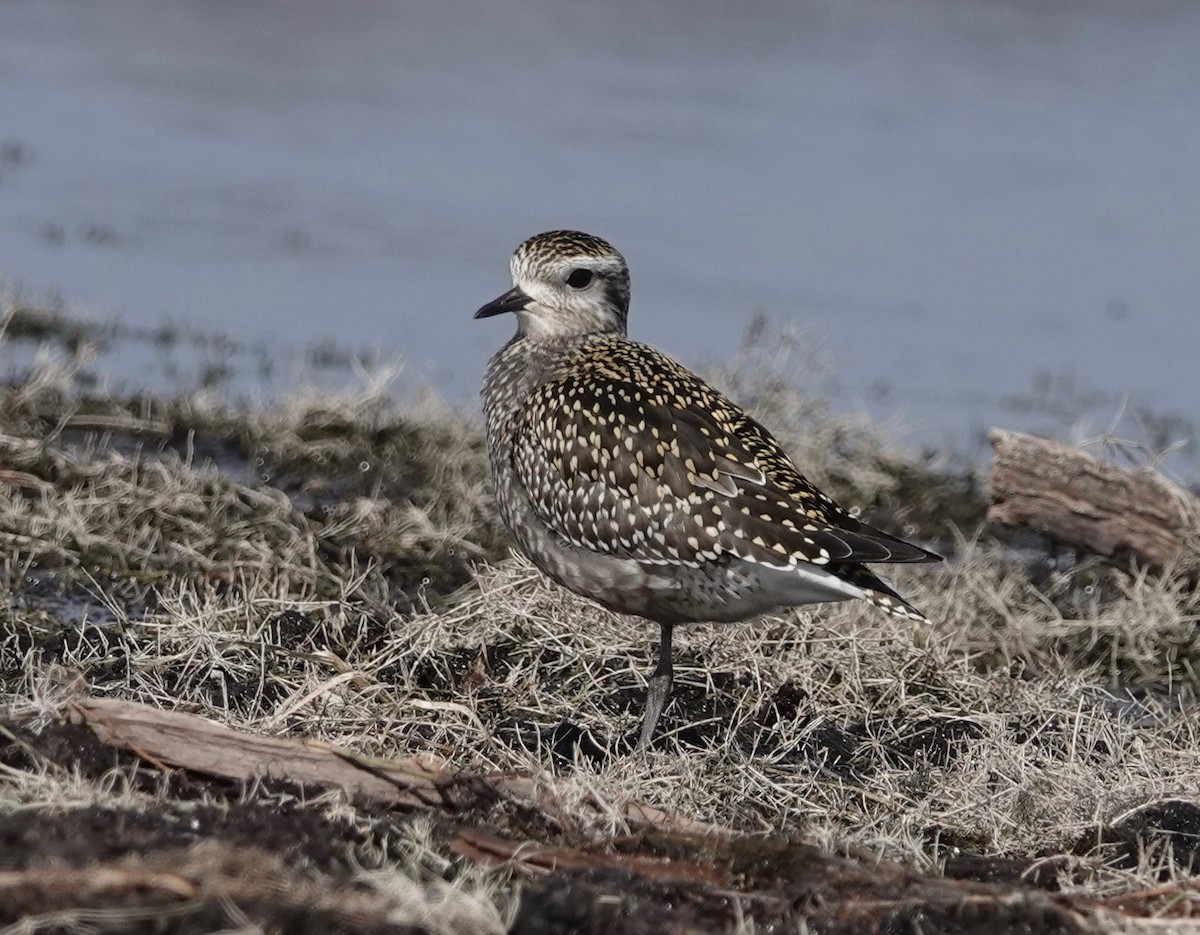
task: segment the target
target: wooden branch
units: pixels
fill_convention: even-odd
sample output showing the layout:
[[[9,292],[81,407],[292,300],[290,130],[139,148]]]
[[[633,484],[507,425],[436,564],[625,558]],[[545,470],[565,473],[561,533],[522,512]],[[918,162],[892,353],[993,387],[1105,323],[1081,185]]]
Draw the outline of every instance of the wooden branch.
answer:
[[[1131,561],[1157,569],[1172,568],[1193,576],[1200,570],[1200,500],[1150,471],[1127,471],[1069,446],[1027,435],[994,428],[988,434],[995,458],[985,489],[992,502],[987,519],[1006,526],[1025,526],[1113,561]]]
[[[694,883],[723,888],[732,886],[731,876],[727,868],[714,860],[671,858],[634,853],[591,852],[577,848],[526,841],[513,841],[488,832],[463,828],[450,846],[451,852],[477,862],[489,864],[507,864],[529,875],[543,875],[557,871],[581,871],[616,869],[651,880],[678,883]]]
[[[353,795],[359,795],[392,805],[415,807],[438,797],[435,783],[439,776],[415,759],[387,762],[354,755],[318,741],[289,739],[244,733],[195,715],[159,709],[137,702],[117,699],[84,697],[70,704],[76,718],[90,726],[102,742],[130,751],[158,767],[177,767],[231,780],[284,779],[299,783],[338,787]]]
[[[466,774],[444,769],[422,756],[393,761],[367,756],[320,741],[276,737],[246,733],[189,713],[164,710],[134,701],[87,696],[85,686],[77,684],[69,706],[74,720],[88,725],[103,743],[129,751],[159,769],[177,768],[231,780],[277,779],[335,788],[391,806],[452,811],[500,799],[517,800],[541,810],[549,821],[566,826],[581,807],[602,810],[602,805],[584,800],[565,806],[550,784],[512,773]],[[636,825],[690,833],[711,833],[714,827],[631,800],[622,807],[623,816]]]

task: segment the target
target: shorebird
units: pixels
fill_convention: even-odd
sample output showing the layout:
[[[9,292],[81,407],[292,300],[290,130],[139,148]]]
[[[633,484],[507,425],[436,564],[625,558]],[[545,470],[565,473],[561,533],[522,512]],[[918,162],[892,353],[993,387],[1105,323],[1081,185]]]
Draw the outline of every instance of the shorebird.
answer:
[[[941,556],[861,523],[803,477],[768,430],[695,374],[655,349],[626,337],[631,283],[625,259],[607,241],[581,232],[560,230],[539,234],[523,242],[511,257],[512,288],[474,313],[476,320],[510,312],[517,316],[517,333],[489,360],[481,393],[499,513],[523,553],[544,573],[563,586],[617,612],[640,616],[661,625],[658,663],[650,677],[638,748],[648,747],[672,686],[672,628],[693,621],[739,621],[779,607],[860,598],[897,617],[929,622],[865,564],[937,561]]]

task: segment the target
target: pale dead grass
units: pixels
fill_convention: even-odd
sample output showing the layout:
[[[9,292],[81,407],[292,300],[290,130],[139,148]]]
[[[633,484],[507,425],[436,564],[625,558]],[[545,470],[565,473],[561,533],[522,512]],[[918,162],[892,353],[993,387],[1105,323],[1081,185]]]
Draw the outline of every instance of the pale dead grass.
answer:
[[[223,580],[251,576],[292,597],[345,597],[348,577],[357,589],[356,599],[390,607],[403,594],[410,598],[427,579],[444,591],[468,579],[468,562],[500,553],[499,530],[486,486],[486,458],[477,427],[462,413],[431,399],[401,413],[386,394],[387,379],[366,379],[359,392],[302,394],[272,407],[229,409],[204,393],[172,401],[80,399],[69,392],[74,367],[49,358],[31,370],[27,380],[0,392],[0,477],[17,495],[0,500],[0,545],[12,575],[17,554],[27,565],[63,568],[146,587],[182,575]]]
[[[1136,718],[1105,699],[1113,671],[1142,672],[1155,683],[1167,675],[1183,632],[1193,624],[1195,595],[1140,579],[1092,619],[1064,621],[1045,599],[1020,605],[1013,571],[997,575],[984,554],[974,550],[951,569],[906,573],[901,584],[938,624],[926,631],[852,604],[794,612],[738,625],[696,625],[678,637],[677,692],[721,698],[731,714],[699,748],[668,742],[646,756],[621,756],[604,766],[558,766],[561,782],[592,800],[612,803],[609,818],[581,830],[602,837],[620,829],[619,805],[634,799],[697,819],[749,830],[791,829],[830,847],[851,844],[928,869],[938,862],[937,839],[966,842],[988,854],[1029,855],[1068,852],[1083,835],[1133,806],[1172,797],[1195,798],[1200,752],[1194,709],[1148,700]],[[644,622],[610,614],[549,584],[522,559],[481,570],[476,587],[449,609],[391,618],[382,634],[364,613],[345,603],[289,601],[249,578],[231,588],[188,584],[161,595],[157,613],[122,625],[119,674],[96,680],[98,690],[203,714],[246,730],[309,736],[386,757],[428,753],[464,770],[545,770],[553,766],[548,752],[525,726],[570,720],[608,738],[636,729],[654,631]],[[973,725],[944,758],[919,748],[900,755],[916,726],[959,721]],[[858,731],[848,764],[832,764],[816,736],[825,728]],[[277,625],[282,611],[300,612],[318,625],[300,641],[281,642]],[[1158,854],[1141,873],[1114,875],[1093,861],[1097,882],[1149,885],[1166,857]],[[84,670],[105,669],[110,660],[84,638],[63,661]],[[1110,663],[1127,649],[1129,666],[1108,667],[1063,653],[1104,643]],[[776,721],[759,727],[766,704],[785,690],[802,701]],[[42,660],[29,657],[28,698],[38,699]],[[964,602],[988,611],[966,616]]]
[[[855,605],[769,617],[747,625],[687,627],[679,638],[677,684],[716,693],[712,671],[734,674],[733,718],[711,749],[666,751],[619,761],[591,776],[606,796],[636,798],[704,820],[766,830],[784,823],[830,843],[846,840],[908,862],[928,860],[928,830],[939,827],[1000,854],[1027,854],[1069,846],[1086,829],[1139,801],[1174,795],[1193,796],[1200,758],[1193,719],[1185,712],[1165,710],[1151,729],[1107,709],[1089,690],[1108,684],[1098,667],[1077,668],[1062,660],[1051,667],[1045,604],[1007,610],[1004,656],[1039,664],[1039,675],[1014,678],[1006,668],[977,668],[972,647],[982,639],[975,622],[942,614],[958,589],[984,594],[995,587],[974,559],[946,572],[905,575],[905,587],[942,627],[924,633]],[[615,717],[599,703],[613,679],[642,681],[651,634],[646,624],[613,616],[545,586],[525,563],[516,560],[482,577],[479,592],[451,611],[420,622],[420,643],[410,650],[426,661],[445,645],[481,649],[500,640],[518,646],[519,662],[503,678],[548,721],[566,717],[604,733],[635,727],[636,714]],[[859,782],[795,761],[794,753],[821,725],[865,725],[867,738],[855,756]],[[894,747],[919,721],[965,719],[979,728],[979,736],[966,738],[950,764],[895,760]],[[804,700],[793,716],[775,725],[768,750],[743,750],[729,741],[785,683]],[[1074,628],[1103,631],[1112,616],[1141,631],[1139,655],[1152,637],[1187,616],[1177,604],[1168,619],[1139,617],[1143,595],[1137,592],[1107,609],[1105,616]],[[475,763],[503,768],[528,763],[498,759],[490,741]],[[540,677],[528,671],[525,659],[553,660]],[[587,620],[586,628],[563,632],[562,619]],[[471,753],[470,733],[459,736],[459,756]],[[1030,725],[1018,741],[1014,721]]]

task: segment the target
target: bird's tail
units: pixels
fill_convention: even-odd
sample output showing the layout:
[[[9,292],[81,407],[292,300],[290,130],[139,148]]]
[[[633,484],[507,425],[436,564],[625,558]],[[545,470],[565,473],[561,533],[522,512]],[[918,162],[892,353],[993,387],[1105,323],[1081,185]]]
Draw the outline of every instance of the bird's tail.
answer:
[[[865,566],[840,567],[836,573],[845,580],[863,589],[863,599],[891,616],[925,624],[931,624],[930,620],[894,590],[888,581]]]

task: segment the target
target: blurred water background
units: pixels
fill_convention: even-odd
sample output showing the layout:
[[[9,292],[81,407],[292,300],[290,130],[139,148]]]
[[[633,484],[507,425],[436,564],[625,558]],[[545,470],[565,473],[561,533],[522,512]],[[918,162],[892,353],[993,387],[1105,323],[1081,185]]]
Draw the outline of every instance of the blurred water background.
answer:
[[[469,403],[487,357],[508,335],[511,322],[472,322],[472,311],[507,287],[507,255],[522,238],[550,227],[577,227],[608,238],[628,257],[633,273],[632,333],[690,364],[729,359],[754,315],[766,315],[770,334],[797,327],[833,366],[822,375],[796,356],[796,380],[819,382],[842,409],[893,420],[905,442],[974,449],[987,425],[1099,434],[1120,414],[1119,432],[1158,442],[1195,435],[1200,341],[1200,5],[1192,2],[1017,2],[1013,0],[868,0],[715,2],[614,0],[572,5],[550,0],[425,2],[290,0],[9,0],[0,3],[0,278],[31,301],[58,296],[73,315],[159,338],[97,360],[100,381],[116,388],[201,378],[215,356],[245,353],[246,371],[220,374],[247,392],[275,393],[347,356],[405,361],[397,393],[428,387]],[[1171,462],[1183,475],[1198,476],[1195,448]],[[184,334],[230,336],[182,350]]]

